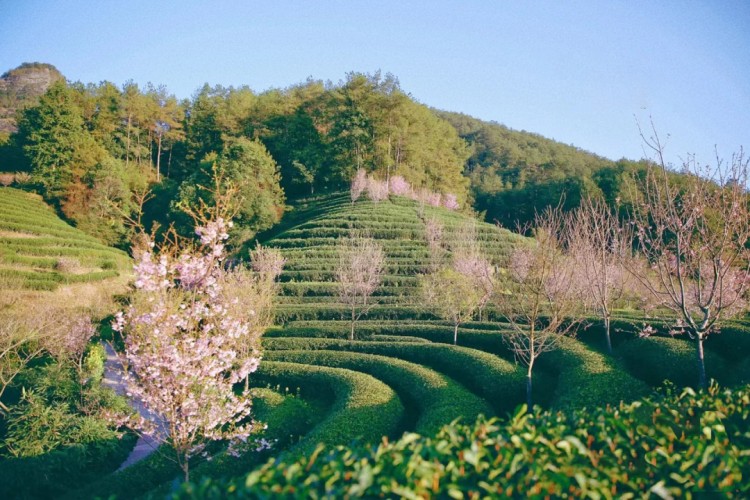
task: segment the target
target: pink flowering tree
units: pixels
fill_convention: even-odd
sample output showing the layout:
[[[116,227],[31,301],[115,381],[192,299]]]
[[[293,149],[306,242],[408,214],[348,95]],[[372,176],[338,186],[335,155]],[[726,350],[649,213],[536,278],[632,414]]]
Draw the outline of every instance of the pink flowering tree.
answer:
[[[526,382],[527,405],[530,411],[533,405],[532,392],[532,379],[534,366],[541,355],[556,348],[561,335],[574,335],[581,322],[580,315],[580,287],[576,281],[579,275],[576,270],[577,264],[564,252],[567,222],[559,207],[536,215],[533,242],[520,244],[513,250],[507,265],[509,279],[504,283],[506,290],[496,294],[498,308],[512,328],[503,338],[519,362],[527,367]]]
[[[234,386],[248,377],[259,366],[258,338],[253,338],[247,316],[255,314],[252,303],[241,307],[225,291],[227,273],[222,264],[225,255],[224,242],[228,237],[227,231],[230,226],[222,217],[207,221],[195,230],[201,241],[194,246],[178,240],[155,251],[153,242],[148,240],[146,246],[136,253],[135,276],[135,289],[130,306],[116,315],[113,327],[124,335],[125,353],[128,369],[125,375],[130,395],[150,412],[160,416],[165,426],[156,426],[142,418],[132,417],[119,421],[139,432],[152,435],[168,444],[175,452],[171,456],[181,468],[187,482],[190,458],[203,451],[208,442],[218,440],[246,440],[252,429],[250,393],[247,389],[236,394]],[[239,342],[248,342],[251,347],[241,354],[236,349]]]
[[[388,199],[389,193],[389,186],[388,182],[375,179],[371,177],[367,181],[367,191],[369,199],[375,202],[379,202]]]
[[[357,171],[352,181],[350,191],[352,203],[359,199],[362,194],[366,189],[368,184],[367,175],[364,169],[359,168]]]
[[[410,194],[411,190],[411,185],[401,176],[392,176],[389,182],[390,186],[390,190],[394,195],[403,196]]]
[[[631,289],[631,277],[623,265],[632,247],[632,234],[621,226],[616,214],[602,200],[582,199],[581,206],[572,213],[570,221],[569,236],[569,251],[578,264],[578,270],[581,274],[579,282],[583,287],[582,299],[603,319],[607,352],[612,355],[611,328],[612,312],[615,302],[619,300]]]
[[[339,261],[335,273],[340,301],[347,307],[350,314],[350,329],[349,340],[355,340],[355,323],[376,304],[370,298],[380,285],[385,266],[385,254],[380,243],[369,237],[357,235],[341,240],[338,246]]]
[[[453,210],[458,210],[460,207],[459,203],[458,203],[456,195],[451,193],[445,195],[443,202],[444,207]]]
[[[96,333],[96,327],[89,314],[83,313],[62,315],[58,313],[55,324],[47,330],[50,335],[45,338],[44,343],[45,348],[59,363],[69,363],[75,371],[78,378],[78,382],[82,388],[87,378],[85,363],[86,354],[89,343]]]

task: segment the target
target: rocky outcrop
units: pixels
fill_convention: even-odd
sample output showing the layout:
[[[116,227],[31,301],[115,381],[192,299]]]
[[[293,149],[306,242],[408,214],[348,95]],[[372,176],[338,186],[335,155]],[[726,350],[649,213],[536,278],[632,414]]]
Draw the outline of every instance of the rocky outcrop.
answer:
[[[64,79],[63,75],[52,65],[43,63],[23,63],[18,67],[4,73],[0,78],[0,133],[10,133],[16,130],[15,114],[18,109],[34,104],[38,99],[55,81]]]

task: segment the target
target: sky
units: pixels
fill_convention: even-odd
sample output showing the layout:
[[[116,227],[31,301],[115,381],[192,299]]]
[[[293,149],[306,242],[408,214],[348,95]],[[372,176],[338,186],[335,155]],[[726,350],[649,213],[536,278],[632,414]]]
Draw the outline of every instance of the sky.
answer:
[[[70,81],[163,84],[179,98],[188,98],[204,83],[251,87],[256,92],[293,85],[310,77],[336,83],[350,71],[391,73],[399,79],[402,89],[418,101],[436,108],[459,112],[542,135],[612,159],[645,157],[638,124],[650,135],[651,120],[665,145],[666,158],[677,166],[692,153],[700,163],[714,163],[716,150],[724,159],[750,143],[750,0],[579,1],[407,0],[394,1],[330,0],[220,1],[0,0],[0,73],[27,61],[53,63]]]

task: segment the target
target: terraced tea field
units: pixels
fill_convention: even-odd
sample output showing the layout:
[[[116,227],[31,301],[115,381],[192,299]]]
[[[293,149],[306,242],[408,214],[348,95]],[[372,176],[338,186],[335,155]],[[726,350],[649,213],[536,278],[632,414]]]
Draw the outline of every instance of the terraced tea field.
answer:
[[[251,380],[256,389],[254,417],[268,426],[257,435],[273,443],[272,449],[235,456],[219,453],[210,461],[198,461],[191,470],[191,478],[244,476],[271,457],[281,460],[316,460],[319,444],[392,443],[411,430],[429,437],[456,418],[472,424],[479,415],[505,417],[525,402],[525,368],[517,364],[502,339],[509,327],[490,306],[483,313],[482,319],[465,323],[459,328],[457,345],[453,345],[453,326],[439,319],[421,302],[417,278],[429,268],[424,222],[434,217],[444,223],[447,248],[462,226],[476,223],[476,234],[484,253],[495,263],[498,272],[515,244],[523,242],[523,237],[444,209],[424,206],[399,196],[379,203],[363,200],[351,203],[347,194],[339,194],[299,202],[278,228],[264,239],[264,245],[280,249],[287,261],[281,280],[276,324],[263,337],[263,361]],[[636,332],[643,319],[638,311],[621,311],[614,327],[615,356],[604,354],[599,325],[594,321],[575,338],[562,338],[557,350],[543,355],[534,374],[536,403],[550,409],[600,408],[642,398],[667,379],[679,385],[694,385],[694,346],[681,338],[638,338]],[[363,232],[381,242],[386,254],[386,274],[374,297],[378,304],[357,323],[355,340],[348,340],[349,327],[344,306],[340,305],[334,280],[338,239]],[[168,495],[178,471],[174,464],[155,454],[123,471],[103,475],[100,480],[71,491],[70,498],[157,496]],[[750,338],[744,323],[736,322],[705,344],[708,374],[727,385],[750,382]],[[91,240],[78,235],[78,255],[88,255],[88,265],[97,265],[105,255],[117,262],[121,253],[96,246]],[[15,240],[50,241],[40,248],[57,248],[51,243],[78,232],[50,223],[62,236],[42,236],[27,225],[16,230]],[[52,272],[30,267],[27,272]],[[15,192],[2,200],[24,196]]]
[[[38,196],[4,186],[0,191],[0,289],[25,289],[47,291],[55,290],[61,285],[102,281],[130,272],[130,259],[126,253],[108,246],[72,227],[59,218]]]
[[[458,228],[476,222],[460,214],[397,197],[378,203],[360,199],[353,205],[345,194],[301,202],[286,220],[286,225],[265,243],[281,250],[288,261],[281,277],[283,295],[277,310],[277,325],[265,334],[261,381],[300,390],[303,397],[314,396],[321,388],[299,374],[316,366],[347,373],[349,384],[369,386],[370,396],[358,399],[354,407],[337,403],[298,446],[309,450],[315,441],[344,442],[359,435],[371,440],[380,435],[395,436],[408,429],[427,433],[456,418],[472,422],[478,414],[505,415],[524,401],[524,372],[502,340],[509,327],[491,308],[483,312],[483,321],[468,322],[459,328],[458,345],[453,344],[453,326],[438,319],[420,301],[417,276],[428,271],[428,251],[425,235],[425,221],[433,217],[444,224],[448,248]],[[558,349],[541,357],[535,375],[536,401],[544,406],[559,409],[600,406],[638,399],[667,378],[679,385],[694,384],[694,345],[674,338],[638,339],[636,332],[642,320],[638,312],[622,313],[616,325],[615,356],[606,356],[600,344],[601,332],[594,319],[577,339],[563,338]],[[339,304],[334,276],[337,259],[336,240],[362,232],[381,242],[386,255],[386,273],[376,294],[377,305],[356,325],[357,341],[347,341],[349,329],[345,308]],[[750,342],[740,323],[708,343],[708,373],[728,385],[749,379]],[[476,223],[476,232],[483,252],[499,267],[514,246],[523,240],[520,236],[488,224]],[[363,428],[361,419],[366,407],[373,408]],[[381,388],[377,395],[372,390],[376,381]]]

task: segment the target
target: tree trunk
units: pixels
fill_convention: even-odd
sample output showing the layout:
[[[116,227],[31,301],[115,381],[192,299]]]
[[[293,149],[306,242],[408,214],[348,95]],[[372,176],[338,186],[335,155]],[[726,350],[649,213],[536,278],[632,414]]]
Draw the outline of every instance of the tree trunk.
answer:
[[[697,341],[697,356],[699,375],[699,389],[707,389],[708,385],[707,380],[705,365],[703,344],[704,340],[702,334],[696,335]]]
[[[349,340],[352,341],[354,340],[354,336],[355,332],[354,328],[355,322],[355,311],[352,307],[351,316],[350,333]]]
[[[166,176],[168,179],[170,176],[170,171],[171,167],[172,155],[173,147],[170,147],[169,152],[167,169]]]
[[[127,126],[127,132],[126,153],[126,168],[128,167],[129,163],[131,135],[131,115],[128,115]]]
[[[162,137],[163,136],[159,135],[158,140],[158,145],[156,163],[156,172],[157,182],[160,182],[160,159],[161,155]]]
[[[454,345],[457,345],[457,337],[459,325],[457,322],[454,326]]]
[[[613,352],[610,332],[611,324],[611,319],[609,315],[605,315],[604,321],[605,325],[605,335],[607,351],[610,356]]]
[[[533,408],[532,393],[532,365],[529,366],[527,373],[527,377],[526,390],[527,408],[530,413]]]

